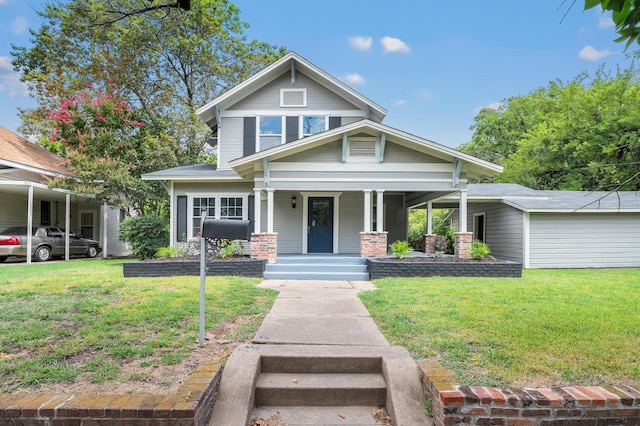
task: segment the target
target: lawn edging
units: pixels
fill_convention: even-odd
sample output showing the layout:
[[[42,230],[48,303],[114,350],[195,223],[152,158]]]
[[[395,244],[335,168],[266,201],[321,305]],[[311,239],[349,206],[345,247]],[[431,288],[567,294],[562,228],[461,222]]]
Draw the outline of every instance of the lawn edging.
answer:
[[[112,394],[79,395],[71,394],[0,394],[0,426],[27,425],[87,425],[104,424],[125,426],[142,424],[147,426],[186,425],[205,426],[209,420],[215,396],[218,390],[222,369],[219,363],[211,363],[200,366],[180,387],[177,393],[164,395],[154,394],[128,394],[124,395]]]
[[[403,261],[398,259],[390,260],[381,260],[370,257],[367,261],[370,277],[371,280],[394,277],[433,277],[437,276],[448,277],[497,277],[518,278],[522,276],[522,263],[507,261],[494,262],[469,260],[467,261],[444,262],[412,261]]]
[[[418,363],[422,375],[423,389],[427,398],[431,401],[432,413],[436,426],[463,425],[508,425],[531,426],[580,425],[586,426],[612,424],[640,424],[640,390],[625,385],[607,386],[578,386],[550,388],[510,388],[506,389],[480,386],[460,386],[437,361],[426,360]]]
[[[123,271],[124,277],[160,277],[183,276],[200,276],[200,263],[195,261],[153,261],[149,262],[141,261],[139,262],[127,262],[123,263]],[[250,259],[234,260],[231,259],[227,260],[221,260],[207,263],[207,276],[231,276],[262,277],[264,273],[266,262],[264,259]]]

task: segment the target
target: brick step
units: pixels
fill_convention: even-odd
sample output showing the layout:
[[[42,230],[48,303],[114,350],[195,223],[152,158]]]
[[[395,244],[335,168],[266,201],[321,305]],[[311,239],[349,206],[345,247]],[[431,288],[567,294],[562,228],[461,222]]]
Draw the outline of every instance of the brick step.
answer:
[[[384,405],[386,401],[386,384],[382,374],[302,374],[280,373],[262,373],[258,378],[255,388],[255,405],[260,406],[338,406],[371,406]]]

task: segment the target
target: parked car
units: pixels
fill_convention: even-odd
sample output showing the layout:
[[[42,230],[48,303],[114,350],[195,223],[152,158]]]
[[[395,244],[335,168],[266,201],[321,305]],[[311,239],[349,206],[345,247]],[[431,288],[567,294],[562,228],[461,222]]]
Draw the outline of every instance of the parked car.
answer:
[[[54,257],[63,257],[65,254],[65,232],[59,228],[50,226],[32,227],[32,256],[35,261],[46,261]],[[4,262],[9,256],[22,257],[27,257],[27,227],[10,227],[0,231],[0,262]],[[103,250],[97,240],[86,239],[71,232],[69,234],[69,254],[85,256],[90,258],[94,258]]]

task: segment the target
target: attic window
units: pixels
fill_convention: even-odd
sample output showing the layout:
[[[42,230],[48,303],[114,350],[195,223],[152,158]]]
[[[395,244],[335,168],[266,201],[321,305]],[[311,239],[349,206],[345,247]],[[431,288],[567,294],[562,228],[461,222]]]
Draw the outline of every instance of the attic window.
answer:
[[[307,93],[306,89],[280,89],[280,107],[307,107]]]
[[[375,161],[377,157],[377,144],[374,138],[366,138],[361,137],[357,138],[350,138],[349,143],[349,161],[361,161],[366,162],[371,161]]]

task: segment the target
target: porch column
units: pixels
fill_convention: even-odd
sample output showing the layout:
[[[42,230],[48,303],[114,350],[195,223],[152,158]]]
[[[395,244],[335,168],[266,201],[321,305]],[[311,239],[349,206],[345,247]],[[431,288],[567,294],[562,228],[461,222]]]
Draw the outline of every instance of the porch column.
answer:
[[[261,234],[261,190],[257,188],[254,191],[254,234]]]
[[[71,194],[67,193],[65,197],[65,230],[66,228],[65,236],[65,261],[69,261],[69,242],[70,220],[70,211],[71,203],[70,205]]]
[[[364,221],[363,232],[367,233],[371,232],[371,200],[372,190],[364,190]]]
[[[433,219],[432,214],[433,216],[433,210],[432,201],[428,201],[430,202],[427,202],[427,222],[426,231],[427,236],[432,234],[433,226]]]
[[[274,189],[267,189],[267,234],[273,234],[274,222]]]
[[[463,233],[467,233],[467,191],[460,191],[459,212],[459,221],[460,227],[459,232]]]
[[[33,199],[34,195],[33,191],[34,191],[33,185],[29,185],[28,190],[28,201],[27,224],[27,264],[30,264],[32,260],[32,232],[31,232],[33,225],[33,203],[34,205]]]
[[[384,215],[383,217],[384,209],[383,198],[384,190],[377,190],[376,193],[377,197],[376,204],[376,232],[382,232],[384,227],[383,225]]]

